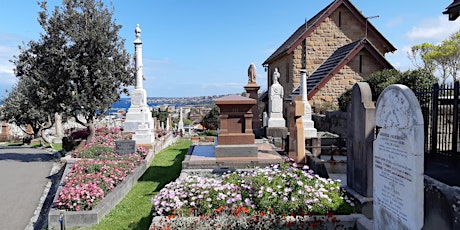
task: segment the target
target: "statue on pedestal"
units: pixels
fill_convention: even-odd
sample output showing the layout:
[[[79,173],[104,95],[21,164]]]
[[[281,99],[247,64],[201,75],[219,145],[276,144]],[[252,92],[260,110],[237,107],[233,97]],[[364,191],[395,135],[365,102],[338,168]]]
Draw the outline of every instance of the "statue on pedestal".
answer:
[[[256,83],[256,68],[254,64],[255,63],[251,63],[248,69],[248,83]]]

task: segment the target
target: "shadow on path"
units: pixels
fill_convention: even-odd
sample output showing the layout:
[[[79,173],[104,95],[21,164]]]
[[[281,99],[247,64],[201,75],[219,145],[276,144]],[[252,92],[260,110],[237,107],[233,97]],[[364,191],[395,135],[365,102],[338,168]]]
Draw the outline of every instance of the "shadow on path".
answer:
[[[57,157],[49,153],[48,153],[44,150],[27,147],[0,147],[0,161],[7,160],[23,162],[48,162],[53,160]]]

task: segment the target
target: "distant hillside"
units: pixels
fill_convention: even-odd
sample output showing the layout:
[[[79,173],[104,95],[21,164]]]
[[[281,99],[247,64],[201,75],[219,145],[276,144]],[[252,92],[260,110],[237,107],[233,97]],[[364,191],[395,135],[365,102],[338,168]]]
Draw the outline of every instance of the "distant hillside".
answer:
[[[225,96],[227,95],[215,95],[213,96],[207,96],[185,97],[147,97],[147,104],[150,106],[164,105],[164,104],[180,106],[197,106],[214,107],[214,100],[221,97]],[[112,104],[112,108],[129,108],[130,104],[130,98],[121,98],[117,103]]]

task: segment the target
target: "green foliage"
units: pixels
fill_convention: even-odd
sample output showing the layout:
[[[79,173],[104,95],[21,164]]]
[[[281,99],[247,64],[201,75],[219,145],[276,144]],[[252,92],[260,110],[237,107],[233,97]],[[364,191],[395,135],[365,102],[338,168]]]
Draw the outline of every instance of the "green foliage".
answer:
[[[207,130],[203,132],[201,136],[218,136],[218,134],[216,130]]]
[[[436,73],[438,74],[442,84],[445,84],[448,78],[452,78],[453,82],[457,80],[460,67],[460,31],[458,31],[445,40],[441,43],[435,45],[427,43],[422,43],[422,44],[413,46],[409,54],[409,58],[413,61],[414,65],[427,71],[433,74]],[[421,61],[424,65],[420,65],[418,60],[422,60]]]
[[[352,93],[352,89],[348,89],[348,90],[343,93],[343,94],[339,96],[338,101],[338,103],[340,110],[346,112],[348,108],[347,108],[351,100]]]
[[[20,81],[27,79],[27,83],[32,82],[37,93],[36,98],[41,103],[41,107],[50,113],[58,112],[77,117],[77,115],[83,116],[85,120],[77,120],[89,127],[91,132],[90,139],[94,133],[93,122],[98,113],[105,111],[119,98],[122,92],[128,93],[126,88],[134,83],[133,72],[130,62],[130,56],[124,48],[124,40],[117,35],[121,27],[112,20],[113,11],[106,8],[101,0],[86,0],[82,1],[68,0],[63,0],[62,6],[54,8],[50,15],[44,0],[39,3],[41,8],[38,20],[44,31],[38,41],[31,41],[24,47],[20,47],[20,54],[13,60],[16,75]]]
[[[425,69],[409,70],[403,73],[397,70],[393,69],[388,69],[382,71],[376,72],[367,77],[364,81],[368,83],[371,89],[372,93],[372,100],[376,101],[383,90],[390,85],[395,84],[401,84],[405,85],[410,88],[414,91],[417,91],[417,89],[429,87],[438,81],[436,78],[430,71]],[[342,111],[346,111],[349,103],[351,100],[351,96],[352,90],[350,89],[344,93],[338,98],[339,106]]]
[[[396,84],[401,75],[401,72],[397,70],[393,69],[386,69],[381,71],[374,73],[367,77],[367,78],[363,80],[368,83],[372,91],[372,100],[376,101],[381,92],[387,87],[392,84]]]
[[[216,106],[215,106],[204,116],[201,122],[201,123],[206,129],[215,130],[219,127],[219,108]]]
[[[1,118],[11,123],[14,123],[19,126],[25,127],[29,124],[31,126],[35,135],[38,135],[42,129],[51,127],[51,124],[54,120],[54,115],[44,108],[38,99],[37,90],[35,89],[36,85],[32,79],[25,78],[18,81],[11,91],[9,92],[7,97],[3,99],[3,106],[1,109]]]
[[[167,123],[167,119],[170,113],[166,111],[160,111],[162,112],[157,111],[153,111],[152,113],[152,117],[157,118],[159,122],[163,122],[165,124]]]
[[[82,151],[79,151],[78,153],[78,157],[81,158],[93,158],[97,157],[101,155],[105,155],[113,152],[115,150],[111,147],[96,145],[92,145],[94,146],[91,146]]]

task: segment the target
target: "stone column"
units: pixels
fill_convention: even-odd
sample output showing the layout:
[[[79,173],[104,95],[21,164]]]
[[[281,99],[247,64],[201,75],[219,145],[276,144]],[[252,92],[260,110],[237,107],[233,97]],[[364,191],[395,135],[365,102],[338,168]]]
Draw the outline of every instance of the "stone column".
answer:
[[[307,86],[307,79],[306,72],[305,68],[300,70],[301,76],[301,93],[302,99],[301,99],[304,105],[304,113],[302,117],[302,120],[304,128],[304,132],[305,138],[316,138],[317,136],[317,131],[314,127],[314,123],[312,120],[312,111],[311,106],[308,101]]]
[[[185,133],[183,132],[185,132],[184,127],[183,119],[182,110],[182,106],[180,109],[180,116],[178,126],[179,132]]]
[[[154,129],[154,124],[151,112],[147,104],[147,94],[142,84],[143,78],[142,50],[142,42],[140,39],[140,35],[141,31],[138,23],[135,30],[136,40],[134,41],[135,49],[136,82],[135,89],[131,93],[131,104],[126,115],[126,119],[123,125],[124,131],[134,131],[143,123],[147,124],[147,129],[152,130]]]

